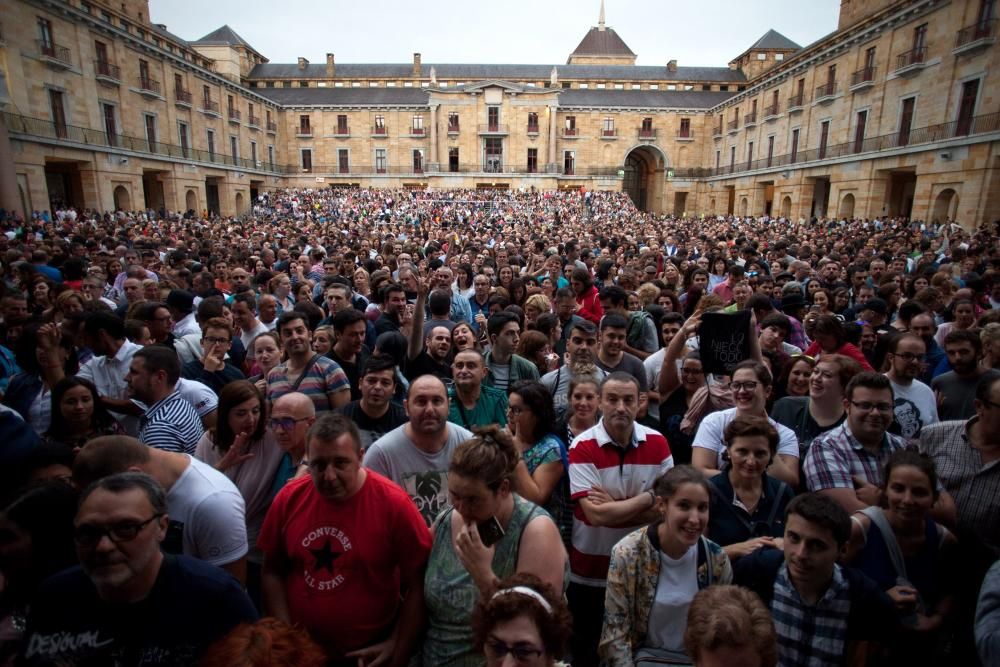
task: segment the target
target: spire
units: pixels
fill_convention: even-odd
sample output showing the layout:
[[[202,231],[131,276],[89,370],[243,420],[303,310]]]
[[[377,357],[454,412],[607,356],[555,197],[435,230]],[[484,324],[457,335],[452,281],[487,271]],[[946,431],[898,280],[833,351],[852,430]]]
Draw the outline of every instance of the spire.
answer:
[[[599,31],[605,31],[605,11],[604,0],[601,0],[598,27]]]

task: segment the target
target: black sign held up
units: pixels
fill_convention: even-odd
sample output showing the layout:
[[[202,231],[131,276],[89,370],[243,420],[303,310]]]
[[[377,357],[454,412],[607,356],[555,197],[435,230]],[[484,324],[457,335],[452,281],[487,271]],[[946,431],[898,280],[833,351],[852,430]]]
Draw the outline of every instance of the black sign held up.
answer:
[[[733,368],[740,362],[750,357],[749,340],[751,314],[749,310],[741,310],[734,313],[703,313],[698,329],[700,354],[703,368],[706,373],[731,374]]]

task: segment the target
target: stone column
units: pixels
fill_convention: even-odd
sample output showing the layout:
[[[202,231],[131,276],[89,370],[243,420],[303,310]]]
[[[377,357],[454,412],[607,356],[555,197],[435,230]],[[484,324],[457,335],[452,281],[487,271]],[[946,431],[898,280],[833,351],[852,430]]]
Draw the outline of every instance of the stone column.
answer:
[[[430,156],[428,168],[429,171],[439,171],[437,128],[437,113],[438,105],[432,104],[430,107]]]
[[[547,170],[550,173],[554,173],[557,165],[556,144],[557,126],[556,107],[553,105],[548,107],[550,116],[549,121],[549,134]]]
[[[28,212],[21,210],[22,206],[18,191],[13,151],[6,125],[4,116],[0,113],[0,207],[10,211],[15,211],[24,217],[28,217]]]

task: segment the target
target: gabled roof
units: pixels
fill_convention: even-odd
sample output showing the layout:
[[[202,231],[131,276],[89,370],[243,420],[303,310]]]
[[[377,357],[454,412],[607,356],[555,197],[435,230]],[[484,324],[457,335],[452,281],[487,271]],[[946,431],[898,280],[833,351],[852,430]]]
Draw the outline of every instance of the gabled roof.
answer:
[[[798,50],[802,47],[775,30],[771,29],[753,44],[749,49]]]
[[[570,56],[597,56],[620,57],[625,56],[636,57],[635,53],[628,47],[612,28],[602,27],[592,27]]]
[[[220,45],[241,46],[254,52],[258,53],[252,46],[241,37],[227,24],[211,32],[199,39],[190,43],[193,45]]]

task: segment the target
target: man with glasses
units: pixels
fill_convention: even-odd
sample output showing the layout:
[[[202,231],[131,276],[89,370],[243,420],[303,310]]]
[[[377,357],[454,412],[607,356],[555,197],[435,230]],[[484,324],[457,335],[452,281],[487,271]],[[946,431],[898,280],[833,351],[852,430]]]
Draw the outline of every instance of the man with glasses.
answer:
[[[253,623],[258,614],[238,582],[217,568],[190,557],[165,555],[160,548],[170,529],[167,498],[161,486],[147,474],[128,472],[101,479],[83,493],[72,530],[80,565],[62,572],[43,583],[32,602],[25,642],[24,664],[148,664],[149,656],[156,656],[157,664],[196,664],[206,648],[241,623]]]
[[[233,381],[246,379],[244,374],[233,364],[225,359],[232,341],[232,327],[226,319],[220,317],[209,319],[203,330],[201,345],[203,353],[201,358],[190,361],[183,366],[182,377],[203,383],[218,395],[226,384]]]
[[[275,401],[272,407],[269,425],[279,446],[283,450],[284,454],[276,476],[275,487],[280,488],[286,481],[306,474],[302,463],[305,459],[306,433],[316,420],[315,406],[308,396],[296,391],[282,396]]]
[[[325,649],[331,664],[405,664],[415,649],[424,616],[423,577],[431,546],[431,534],[408,495],[382,475],[362,467],[362,443],[356,426],[342,414],[324,414],[308,431],[306,463],[310,476],[290,482],[277,495],[264,520],[258,543],[264,554],[262,589],[267,612],[280,620],[304,627]]]
[[[246,576],[246,556],[248,552],[244,499],[234,483],[221,472],[189,455],[155,449],[134,438],[123,436],[108,436],[92,439],[74,460],[73,481],[81,489],[110,476],[127,472],[140,472],[151,476],[166,493],[166,503],[169,519],[162,548],[165,553],[184,554],[223,568],[243,583]]]
[[[918,379],[925,363],[926,346],[921,337],[910,332],[893,337],[889,342],[887,357],[890,367],[885,374],[890,380],[894,397],[894,416],[900,430],[899,434],[908,442],[916,441],[920,437],[921,429],[937,422],[938,418],[936,399],[930,387]]]

